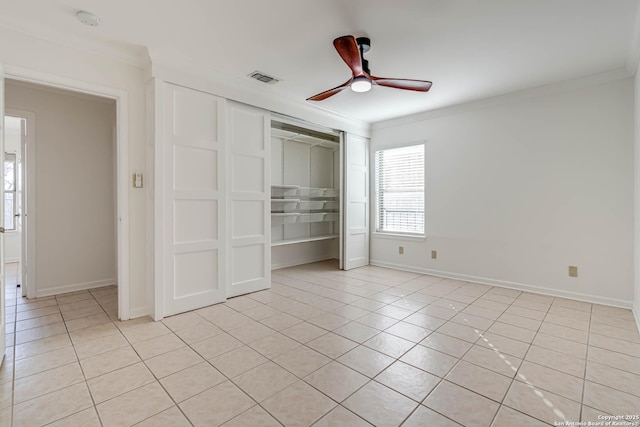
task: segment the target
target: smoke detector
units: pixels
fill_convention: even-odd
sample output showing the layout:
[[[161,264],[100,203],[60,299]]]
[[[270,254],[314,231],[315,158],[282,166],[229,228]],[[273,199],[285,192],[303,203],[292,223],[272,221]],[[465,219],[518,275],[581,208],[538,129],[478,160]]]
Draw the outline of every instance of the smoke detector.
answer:
[[[96,27],[100,24],[101,21],[99,17],[89,12],[85,11],[78,11],[76,15],[79,21],[84,24],[89,26]]]

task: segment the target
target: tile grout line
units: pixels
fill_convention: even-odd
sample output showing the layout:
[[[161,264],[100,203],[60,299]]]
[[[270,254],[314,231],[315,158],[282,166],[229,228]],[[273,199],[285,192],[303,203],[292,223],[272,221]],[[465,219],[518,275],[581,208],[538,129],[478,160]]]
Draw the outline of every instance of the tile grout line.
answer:
[[[69,334],[69,338],[72,344],[73,350],[85,381],[85,387],[93,404],[93,409],[99,422],[101,426],[105,426],[101,416],[97,409],[97,405],[94,397],[89,386],[89,381],[86,376],[85,370],[80,362],[80,358],[77,352],[76,346],[71,337],[70,332],[67,327],[67,333]],[[108,315],[102,306],[95,298],[92,292],[89,292],[91,296],[105,313],[112,323],[114,321]],[[61,418],[63,419],[67,417]],[[66,328],[66,321],[65,326]],[[64,314],[63,317],[64,320]]]
[[[383,304],[380,308],[373,310],[369,308],[365,309],[368,313],[354,319],[340,315],[334,311],[339,310],[337,309],[344,307],[358,307],[358,306],[343,302],[339,299],[335,299],[322,295],[321,289],[317,289],[317,294],[315,293],[296,288],[286,284],[281,285],[292,290],[292,292],[287,292],[287,294],[279,294],[275,292],[279,297],[284,298],[297,304],[303,304],[313,308],[321,313],[316,316],[310,318],[304,319],[291,314],[285,310],[278,308],[273,308],[279,312],[279,313],[272,316],[268,316],[259,320],[250,316],[251,321],[269,328],[274,331],[274,333],[280,334],[289,338],[292,339],[292,338],[287,335],[280,330],[278,330],[266,324],[262,323],[262,320],[275,316],[283,314],[289,315],[302,322],[312,325],[315,325],[308,321],[315,317],[319,317],[327,314],[331,314],[345,319],[347,322],[345,326],[353,322],[370,327],[370,325],[363,323],[357,321],[362,318],[371,314],[385,316],[377,311],[385,307],[391,306],[403,308],[396,304],[399,301],[404,298],[401,294],[400,298],[391,301],[382,299],[382,295],[380,295],[380,299],[370,298],[373,296],[381,294],[389,294],[387,295],[398,296],[388,292],[400,285],[409,282],[414,279],[408,279],[390,286],[379,283],[373,283],[377,286],[371,287],[376,289],[379,285],[385,287],[385,289],[380,289],[370,290],[368,294],[364,295],[356,294],[352,294],[346,291],[342,290],[337,290],[331,287],[324,287],[332,291],[336,290],[338,292],[345,294],[351,295],[357,299],[350,301],[352,302],[358,301],[364,299],[381,302]],[[448,299],[444,298],[452,293],[454,293],[464,285],[450,291],[446,294],[438,296],[436,300],[429,303],[417,309],[415,307],[408,309],[412,313],[400,319],[393,317],[394,324],[390,325],[383,329],[379,329],[376,327],[372,328],[376,330],[376,334],[366,340],[362,342],[356,341],[353,343],[357,346],[353,348],[361,347],[368,348],[377,352],[380,351],[375,348],[370,347],[365,343],[376,337],[381,335],[383,332],[388,333],[390,332],[385,332],[394,325],[400,322],[404,322],[408,317],[431,305],[438,306],[433,304],[435,302],[442,299]],[[426,399],[444,379],[449,372],[459,365],[463,358],[470,350],[472,347],[477,345],[478,339],[472,343],[470,348],[462,355],[452,367],[439,381],[436,385],[426,397],[420,402],[418,404],[414,410],[407,416],[403,422],[407,420],[422,404]],[[331,305],[321,305],[323,304],[316,305],[308,303],[308,297],[305,300],[303,292],[311,294],[315,296],[316,295],[321,298],[326,299],[328,304],[331,300],[332,301],[340,305],[336,307],[331,307]],[[426,337],[419,341],[415,342],[412,340],[409,340],[414,344],[403,353],[396,357],[383,352],[379,352],[391,357],[394,361],[381,371],[382,373],[391,366],[399,361],[405,354],[418,346]],[[302,378],[299,377],[293,373],[283,366],[278,365],[278,363],[274,361],[276,357],[273,358],[267,357],[267,360],[279,366],[286,371],[291,373],[296,377],[296,381],[300,381],[310,386],[324,395],[321,391],[317,389],[312,385],[308,383]],[[465,305],[465,307],[462,311],[458,311],[458,313],[463,313],[465,309],[473,304],[483,297],[493,289],[496,287],[489,287],[483,294],[476,296],[474,300],[469,303],[455,301]],[[338,333],[335,332],[335,330],[341,328],[341,327],[329,329],[325,329],[325,327],[321,327],[324,331],[324,333],[318,337],[314,338],[314,340],[331,333],[342,337],[348,340],[353,341],[347,337],[342,336]],[[551,309],[554,305],[555,297],[547,309],[545,316],[535,332],[534,339],[540,331],[541,326],[544,324],[545,320]],[[355,391],[349,396],[351,396],[356,393],[360,390],[365,386],[373,381],[374,382],[388,388],[385,384],[379,383],[374,379],[381,373],[377,373],[373,378],[367,376],[367,382],[361,387]],[[493,325],[498,322],[500,317],[505,314],[509,307],[513,306],[513,304],[517,299],[516,297],[511,303],[507,305],[507,308],[502,311],[500,316],[493,320],[491,324],[486,328],[487,330]],[[297,339],[293,339],[297,344],[296,348],[303,347],[308,348],[314,351],[318,351],[308,346],[309,342],[314,341],[312,340],[308,340],[305,342],[298,341]],[[194,348],[191,347],[191,344],[186,343],[186,341],[176,334],[176,331],[174,331],[170,328],[168,328],[170,332],[184,343],[189,348],[198,354],[203,357],[200,353],[196,352]],[[431,330],[427,337],[439,330],[443,326],[451,322],[459,325],[463,324],[453,321],[449,318],[450,319],[443,319],[446,321],[435,330]],[[246,316],[244,312],[252,308],[243,309],[241,308],[236,308],[229,306],[234,312]],[[587,352],[590,347],[590,340],[591,336],[590,332],[591,328],[591,319],[590,317],[589,326],[589,331],[587,331]],[[533,345],[533,341],[527,343],[528,347],[526,352],[522,360],[524,361],[531,348]],[[235,384],[232,379],[229,378],[224,374],[220,372],[223,377],[228,379],[232,383],[246,394],[247,394],[244,390]],[[348,366],[343,364],[335,358],[330,357],[330,363],[334,361],[352,370],[352,368]],[[339,406],[361,418],[359,415],[352,412],[347,408],[343,406],[341,402],[337,402],[337,406]],[[253,300],[258,302],[261,306],[270,307],[269,303],[266,303],[259,300]],[[129,341],[129,340],[125,335],[125,340],[134,351],[140,357],[139,355],[133,346]],[[253,348],[249,345],[254,341],[248,342],[240,341],[243,346],[247,346],[249,348]],[[166,394],[167,393],[174,403],[179,409],[179,406],[171,396],[164,388],[160,382],[160,384],[163,388]],[[261,406],[261,404],[249,396],[249,398],[268,413],[269,413],[266,409]],[[228,333],[233,330],[229,330],[229,331],[221,329],[221,333],[224,333],[233,337],[235,335]],[[77,361],[79,361],[77,352],[75,346],[76,344],[72,341],[73,346]],[[201,316],[205,321],[214,325],[215,327],[215,324],[198,313],[195,313]],[[419,291],[415,290],[408,295],[407,294],[407,299],[409,299],[410,295],[419,293]],[[14,374],[12,380],[12,384],[15,383],[15,363],[14,364],[13,368],[14,370]],[[584,398],[584,389],[586,382],[585,378],[583,378],[583,400]],[[14,353],[14,357],[13,362],[15,362],[15,338],[14,334],[14,347],[13,351]],[[210,365],[219,372],[213,365],[211,361],[204,359]],[[310,282],[316,287],[323,287],[325,286]],[[234,418],[239,416],[252,408],[250,408],[239,414],[237,414]],[[555,338],[572,341],[571,339],[560,337]],[[309,373],[308,375],[322,368],[322,366]],[[65,328],[67,331],[67,335],[71,335],[67,328],[65,322]],[[515,377],[511,379],[511,385],[516,380]],[[522,327],[515,324],[510,324],[511,326],[516,327]],[[157,382],[159,383],[160,379],[155,378],[155,374],[152,373]],[[438,281],[429,284],[429,286],[435,285]],[[404,340],[404,338],[393,334],[392,335]],[[140,358],[147,368],[146,361]],[[227,351],[221,354],[225,354],[233,350],[232,348],[231,350]],[[398,392],[400,394],[408,398],[404,393]],[[452,336],[440,331],[439,333],[443,333],[447,336]],[[349,397],[348,395],[343,401],[344,403]],[[104,307],[100,304],[103,311],[106,311]],[[95,401],[93,401],[93,397],[90,393],[95,408]],[[14,332],[16,327],[16,322],[14,322]],[[508,339],[514,339],[510,337],[506,336],[504,337]],[[390,388],[390,390],[397,392],[395,389]],[[122,330],[118,327],[117,327],[121,334]],[[497,415],[498,410],[494,416],[494,420]],[[323,414],[320,418],[324,417],[327,414]],[[433,349],[432,350],[439,352],[439,350]],[[366,281],[362,286],[366,286]],[[15,315],[17,318],[17,308]],[[417,325],[413,325],[419,328],[421,327]],[[181,413],[188,419],[182,411]],[[427,288],[422,288],[419,290],[423,290]],[[95,300],[95,297],[92,293],[92,296]],[[293,325],[283,329],[295,326]],[[516,410],[518,413],[523,413],[517,410]],[[480,394],[480,396],[487,397],[481,394]],[[414,278],[421,277],[419,275]],[[520,295],[524,294],[520,291]],[[165,352],[161,354],[165,354],[169,352]],[[428,328],[423,328],[428,331]],[[471,392],[475,393],[472,389]],[[153,414],[149,419],[154,416]],[[296,277],[295,280],[299,280]],[[360,278],[355,280],[361,280]],[[491,318],[486,320],[492,320]],[[504,402],[504,396],[502,400]],[[416,401],[410,398],[414,402]],[[500,401],[500,407],[502,404]],[[471,282],[465,282],[468,283],[473,283]],[[408,291],[403,289],[403,291]],[[505,335],[497,334],[503,336]],[[153,339],[153,337],[148,339]],[[480,316],[478,317],[485,318]],[[504,322],[508,324],[510,323]],[[204,340],[200,340],[199,342]],[[348,352],[352,350],[348,350]],[[12,407],[16,405],[12,405]],[[227,420],[227,422],[231,420]],[[86,376],[85,381],[86,383]],[[468,322],[469,321],[465,319]],[[83,373],[84,376],[84,370]]]
[[[522,361],[524,362],[528,353],[533,345],[533,339],[528,345],[527,352],[523,356]],[[553,297],[552,301],[549,305],[549,307],[545,313],[545,319],[549,312],[549,311],[554,304],[554,303],[556,299],[557,298]],[[517,374],[513,378],[512,376],[511,384],[508,388],[507,390],[509,390],[513,384],[514,381],[516,381],[517,376],[522,374],[515,373]],[[489,326],[485,332],[487,332],[490,327],[497,322],[501,316],[497,318],[496,318],[493,323]],[[506,406],[508,405],[504,405],[504,400],[506,397],[507,392],[500,403],[500,406]],[[540,325],[536,331],[536,336],[539,331],[539,330],[544,322],[544,317]],[[461,362],[464,355],[459,359],[459,362],[448,372],[450,372]],[[523,377],[523,378],[527,384],[531,387],[532,385],[527,379]],[[481,298],[483,296],[487,294],[490,290],[489,290],[475,300],[474,301],[474,302]],[[512,307],[514,302],[516,301],[518,297],[517,296],[508,307]],[[477,394],[476,392],[467,388],[463,386],[462,387],[468,390]],[[504,337],[510,339],[517,341],[521,341],[510,337]],[[480,338],[484,339],[483,334],[485,333],[480,333]],[[504,314],[509,309],[507,308],[501,313]],[[494,416],[494,420],[499,411],[500,407]],[[469,352],[473,347],[471,347],[465,354]],[[521,292],[520,295],[525,294],[525,292]],[[582,407],[582,402],[576,402],[579,403]],[[477,332],[478,332],[478,328],[474,328]],[[522,412],[516,409],[516,411],[522,413]],[[498,334],[497,335],[503,336],[505,335]],[[469,306],[473,303],[471,303],[466,306]],[[458,313],[463,313],[464,311],[463,309],[463,311]],[[584,378],[583,380],[583,387],[584,385]],[[528,414],[524,415],[530,416],[532,416]],[[492,348],[493,349],[493,346],[489,346]],[[453,307],[455,311],[455,307],[451,306]],[[474,343],[473,345],[478,345]],[[518,326],[516,325],[511,325],[514,326]],[[495,349],[494,349],[495,352],[497,350]],[[522,329],[526,329],[528,328],[524,328]],[[519,306],[514,306],[517,307]],[[476,342],[478,341],[477,339]]]
[[[587,372],[589,361],[589,353],[591,345],[590,346],[591,336],[591,320],[593,317],[593,305],[591,308],[589,315],[589,327],[587,333],[587,345],[585,357],[585,368],[583,374],[583,384],[581,396],[580,409],[580,420],[581,422],[584,415],[583,412],[585,404],[584,405],[586,391],[587,379]]]

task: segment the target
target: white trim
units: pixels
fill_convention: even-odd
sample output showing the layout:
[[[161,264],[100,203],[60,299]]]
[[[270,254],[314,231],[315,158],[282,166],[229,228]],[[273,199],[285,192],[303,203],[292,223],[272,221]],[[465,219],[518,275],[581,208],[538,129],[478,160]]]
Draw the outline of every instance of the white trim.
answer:
[[[116,284],[115,283],[115,278],[107,279],[80,283],[58,286],[51,288],[47,288],[42,290],[38,290],[36,297],[39,298],[53,295],[57,295],[72,292],[97,288]]]
[[[118,307],[118,315],[120,320],[128,320],[130,316],[130,311],[129,230],[129,153],[128,96],[127,91],[67,78],[52,74],[11,66],[5,66],[5,78],[29,82],[112,99],[116,100],[116,125],[117,129],[116,144],[117,159],[116,164],[117,208],[118,212],[117,225],[117,247],[118,255],[117,259]]]
[[[5,264],[14,263],[18,263],[20,262],[20,258],[5,258],[4,261]]]
[[[307,264],[317,262],[329,260],[336,259],[335,256],[321,256],[319,257],[309,258],[294,260],[288,260],[285,262],[277,264],[271,264],[271,271],[275,270]],[[277,280],[274,281],[277,282]]]
[[[150,191],[151,199],[151,206],[153,210],[153,253],[153,273],[150,284],[153,308],[150,314],[155,321],[161,320],[164,316],[164,290],[166,279],[164,275],[164,250],[165,230],[163,226],[165,221],[164,212],[164,171],[164,114],[165,98],[164,81],[155,78],[150,81],[149,92],[153,94],[153,100],[148,107],[153,113],[153,120],[149,125],[149,130],[153,152],[153,177],[154,187]]]
[[[438,118],[485,108],[494,107],[542,96],[553,95],[567,91],[591,87],[632,77],[626,68],[620,68],[611,71],[532,88],[510,93],[457,104],[401,117],[377,122],[372,124],[372,134],[377,130],[421,122],[427,120]]]
[[[339,241],[339,269],[344,270],[345,249],[344,245],[345,239],[345,193],[346,195],[345,186],[345,154],[346,132],[340,132],[340,136],[339,159],[338,158],[339,166],[339,217],[338,227]],[[333,230],[335,233],[335,224]],[[334,188],[336,184],[334,181]]]
[[[640,311],[639,304],[635,304],[633,308],[633,312],[636,323],[637,330],[640,332]]]
[[[628,301],[624,300],[574,292],[560,290],[538,286],[468,275],[442,271],[381,261],[371,260],[370,265],[429,275],[445,278],[461,280],[505,288],[546,295],[557,297],[568,298],[580,301],[628,309],[632,309],[632,301]]]
[[[412,241],[418,241],[422,242],[427,240],[427,236],[419,234],[403,234],[388,232],[374,231],[370,234],[372,238],[387,239],[395,240]]]
[[[113,45],[108,42],[104,42],[94,38],[85,37],[67,32],[52,30],[52,27],[34,26],[27,30],[15,25],[9,16],[0,17],[0,28],[50,43],[74,50],[75,51],[95,55],[113,60],[142,69],[150,63],[146,48],[127,48]]]

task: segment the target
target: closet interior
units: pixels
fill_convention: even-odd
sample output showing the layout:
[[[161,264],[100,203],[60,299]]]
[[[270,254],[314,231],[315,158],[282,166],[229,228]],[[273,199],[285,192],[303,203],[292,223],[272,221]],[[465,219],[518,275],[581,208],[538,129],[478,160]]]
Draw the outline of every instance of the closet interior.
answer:
[[[279,268],[327,259],[339,258],[341,220],[340,211],[340,146],[341,136],[339,132],[313,130],[300,126],[273,120],[271,126],[271,228],[272,268]]]

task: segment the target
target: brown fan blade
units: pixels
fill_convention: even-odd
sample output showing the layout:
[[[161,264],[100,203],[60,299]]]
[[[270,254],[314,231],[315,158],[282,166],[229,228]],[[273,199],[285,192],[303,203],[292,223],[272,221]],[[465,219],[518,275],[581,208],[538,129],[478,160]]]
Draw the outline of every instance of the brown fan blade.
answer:
[[[432,85],[432,82],[428,81],[406,79],[384,78],[377,77],[371,76],[373,83],[382,86],[390,87],[400,89],[416,91],[423,92],[428,92]]]
[[[328,98],[338,93],[350,85],[353,79],[351,78],[343,84],[341,85],[326,91],[320,93],[313,96],[309,98],[307,98],[307,101],[320,101]]]
[[[351,70],[354,77],[364,74],[362,63],[362,59],[356,39],[352,35],[347,35],[335,39],[333,42],[334,46],[338,53]]]

